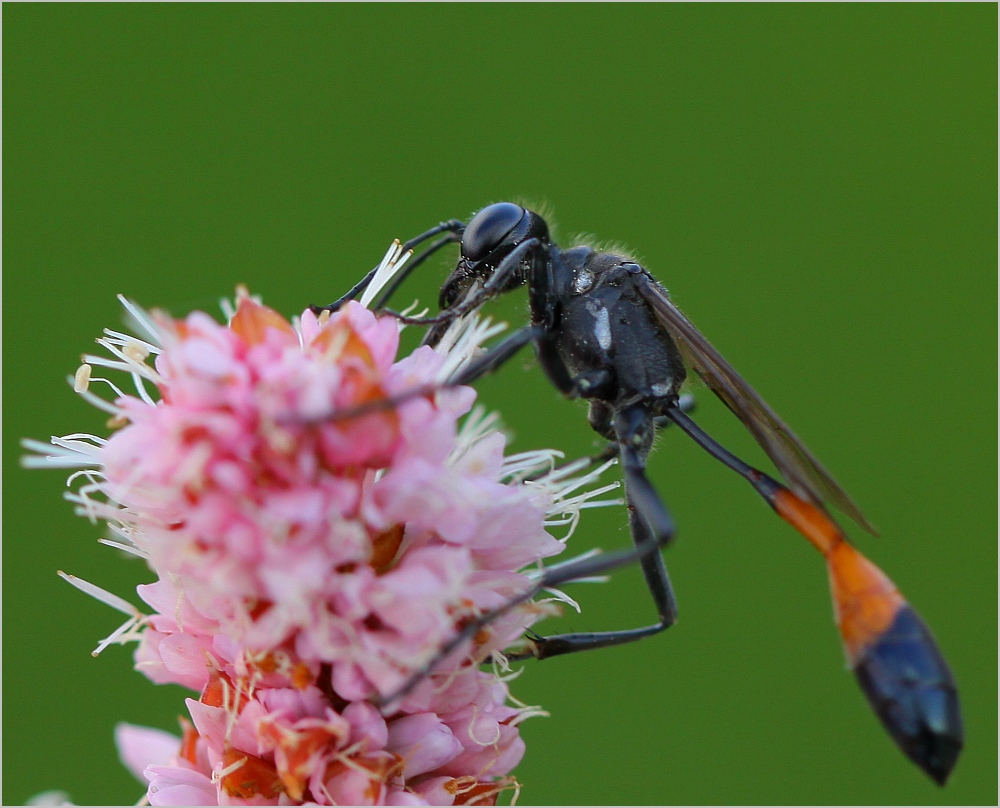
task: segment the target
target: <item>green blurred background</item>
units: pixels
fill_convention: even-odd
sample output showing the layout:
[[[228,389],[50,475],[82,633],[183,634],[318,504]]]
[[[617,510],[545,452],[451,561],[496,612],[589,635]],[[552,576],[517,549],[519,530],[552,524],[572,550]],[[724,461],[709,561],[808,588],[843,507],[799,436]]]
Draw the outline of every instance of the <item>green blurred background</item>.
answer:
[[[122,324],[115,292],[177,313],[208,309],[242,281],[287,315],[337,296],[379,259],[390,241],[511,196],[552,203],[563,239],[583,231],[626,242],[667,285],[686,312],[799,432],[864,508],[885,538],[855,535],[864,551],[886,569],[932,626],[961,686],[968,745],[949,786],[940,791],[895,750],[842,664],[821,559],[733,476],[678,434],[666,433],[651,461],[652,477],[681,526],[668,560],[680,600],[681,623],[662,636],[631,646],[529,665],[513,692],[553,714],[523,726],[529,752],[518,770],[524,803],[984,803],[997,802],[997,529],[995,503],[997,24],[995,5],[26,5],[4,7],[4,740],[4,803],[58,786],[79,802],[132,803],[143,790],[116,761],[111,728],[119,719],[173,729],[185,694],[132,673],[130,649],[112,648],[95,661],[88,652],[121,618],[56,579],[61,568],[125,595],[150,574],[95,543],[100,530],[71,515],[59,474],[18,468],[19,438],[104,430],[102,417],[72,395],[64,380],[103,327]],[[484,401],[501,410],[518,449],[551,446],[577,456],[596,446],[581,404],[561,401],[526,354],[480,387]],[[604,586],[574,586],[585,612],[563,619],[563,631],[643,626],[654,614],[637,572],[629,569]],[[732,449],[761,464],[762,454],[727,411],[703,389],[697,420]],[[625,515],[617,509],[589,514],[571,543],[574,550],[626,544]],[[399,300],[433,301],[450,255],[416,277]],[[525,318],[523,296],[500,302],[496,312],[516,323]]]

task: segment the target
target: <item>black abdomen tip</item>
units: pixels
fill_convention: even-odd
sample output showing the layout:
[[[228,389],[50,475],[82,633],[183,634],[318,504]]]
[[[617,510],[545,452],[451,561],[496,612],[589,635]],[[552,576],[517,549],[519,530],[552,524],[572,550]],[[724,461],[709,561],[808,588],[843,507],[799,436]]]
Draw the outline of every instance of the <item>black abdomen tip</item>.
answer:
[[[891,625],[866,652],[855,668],[857,678],[875,712],[903,752],[941,786],[945,783],[956,762],[964,740],[957,690],[951,673],[927,627],[909,605],[904,605],[896,615]]]

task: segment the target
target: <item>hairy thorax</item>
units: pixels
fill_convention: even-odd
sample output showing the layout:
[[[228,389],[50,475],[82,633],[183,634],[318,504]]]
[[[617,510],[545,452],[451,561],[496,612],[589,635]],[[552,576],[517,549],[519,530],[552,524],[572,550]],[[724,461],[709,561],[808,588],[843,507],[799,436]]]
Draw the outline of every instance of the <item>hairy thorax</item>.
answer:
[[[609,373],[607,384],[593,397],[611,404],[619,404],[632,400],[660,400],[675,396],[685,377],[685,370],[677,347],[658,322],[633,281],[634,274],[623,265],[635,266],[630,259],[611,253],[598,253],[583,247],[564,252],[563,256],[572,273],[571,288],[562,290],[558,348],[568,368],[575,374],[593,374],[596,370]]]

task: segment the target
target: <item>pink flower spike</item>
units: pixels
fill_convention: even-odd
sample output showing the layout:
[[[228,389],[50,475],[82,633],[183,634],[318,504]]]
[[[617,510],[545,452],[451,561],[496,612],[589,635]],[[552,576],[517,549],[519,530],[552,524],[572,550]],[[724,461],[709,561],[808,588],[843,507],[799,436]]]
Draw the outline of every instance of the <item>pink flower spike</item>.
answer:
[[[546,526],[573,525],[594,495],[577,491],[599,476],[582,465],[552,472],[554,453],[545,450],[504,458],[505,437],[474,403],[474,389],[441,387],[501,329],[472,315],[453,324],[438,348],[423,347],[399,359],[399,324],[350,300],[335,314],[305,312],[292,323],[240,288],[227,326],[198,311],[180,320],[124,302],[143,330],[142,340],[112,331],[99,341],[112,358],[90,357],[74,383],[81,397],[112,414],[110,438],[75,434],[25,445],[38,454],[25,464],[71,469],[76,489],[69,497],[83,516],[108,523],[114,545],[144,559],[158,579],[137,589],[153,614],[139,612],[125,599],[68,575],[73,584],[130,617],[103,645],[136,641],[135,668],[152,680],[192,689],[181,736],[121,723],[114,734],[123,763],[147,784],[149,805],[494,804],[499,791],[518,787],[511,773],[525,752],[518,722],[543,711],[510,700],[503,649],[522,640],[526,629],[555,609],[549,597],[510,609],[442,659],[439,652],[464,626],[533,588],[547,560],[566,547]],[[134,396],[117,387],[113,402],[90,391],[94,367],[125,373],[135,384]],[[396,244],[387,254],[376,285],[387,282],[406,259]],[[384,714],[374,705],[416,675],[420,682]],[[492,659],[495,672],[479,669]]]

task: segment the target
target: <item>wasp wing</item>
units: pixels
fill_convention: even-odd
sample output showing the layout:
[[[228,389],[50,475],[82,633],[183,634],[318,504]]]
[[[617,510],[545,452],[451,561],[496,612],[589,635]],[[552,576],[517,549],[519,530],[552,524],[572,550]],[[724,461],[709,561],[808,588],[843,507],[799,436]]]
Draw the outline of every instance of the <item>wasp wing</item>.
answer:
[[[634,276],[638,289],[662,322],[689,365],[742,422],[774,463],[791,489],[815,505],[832,504],[873,535],[879,535],[858,507],[803,443],[753,388],[732,367],[671,301],[665,289],[649,275],[642,271]]]

